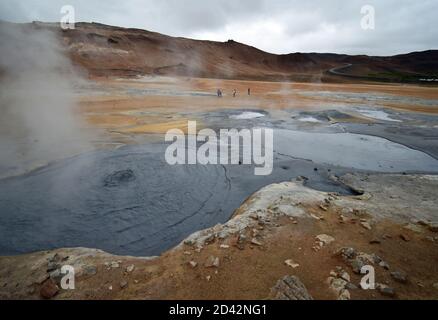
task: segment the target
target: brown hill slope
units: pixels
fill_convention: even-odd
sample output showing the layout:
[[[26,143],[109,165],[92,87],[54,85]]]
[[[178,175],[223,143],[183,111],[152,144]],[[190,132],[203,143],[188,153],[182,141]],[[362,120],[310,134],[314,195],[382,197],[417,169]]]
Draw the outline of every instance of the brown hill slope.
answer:
[[[343,74],[349,75],[349,81],[355,77],[385,79],[396,81],[415,81],[426,76],[438,77],[438,50],[433,50],[390,57],[354,56],[335,54],[313,53],[297,53],[278,55],[265,52],[253,47],[230,40],[225,42],[204,41],[172,37],[144,30],[115,27],[94,23],[77,23],[75,30],[61,30],[57,24],[32,23],[29,28],[49,28],[59,33],[67,47],[73,61],[88,71],[91,76],[127,76],[149,74],[190,76],[232,79],[286,80],[307,81],[341,81],[342,76],[328,73],[330,69],[348,65],[352,66],[342,70]]]

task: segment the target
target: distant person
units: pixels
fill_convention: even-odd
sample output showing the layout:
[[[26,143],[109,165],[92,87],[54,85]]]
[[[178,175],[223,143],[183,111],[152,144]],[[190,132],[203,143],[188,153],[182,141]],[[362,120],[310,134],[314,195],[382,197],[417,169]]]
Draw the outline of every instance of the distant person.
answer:
[[[248,96],[252,95],[251,94],[251,88],[248,88]]]
[[[233,97],[235,98],[237,94],[237,90],[235,88],[233,91]]]
[[[219,89],[217,89],[217,95],[218,97],[222,97],[222,91]]]

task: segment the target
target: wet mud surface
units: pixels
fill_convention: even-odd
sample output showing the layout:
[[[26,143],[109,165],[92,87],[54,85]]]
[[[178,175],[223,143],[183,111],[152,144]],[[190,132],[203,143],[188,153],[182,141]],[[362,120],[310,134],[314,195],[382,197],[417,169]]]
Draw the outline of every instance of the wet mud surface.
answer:
[[[22,176],[0,180],[0,255],[13,255],[63,247],[94,247],[114,254],[144,256],[157,255],[174,246],[193,232],[226,222],[245,199],[261,188],[272,183],[291,180],[299,176],[306,176],[306,185],[317,190],[351,194],[351,189],[330,178],[350,172],[368,172],[391,173],[397,172],[438,173],[438,138],[437,133],[438,117],[434,116],[394,111],[378,108],[371,113],[360,95],[359,104],[354,107],[341,106],[335,110],[331,108],[322,111],[266,110],[261,107],[200,112],[180,112],[178,116],[190,119],[202,119],[203,126],[217,131],[222,128],[243,128],[266,127],[274,129],[274,170],[270,176],[255,176],[253,165],[168,165],[164,158],[167,145],[163,142],[148,142],[147,137],[137,145],[126,146],[113,150],[94,151],[60,161]]]

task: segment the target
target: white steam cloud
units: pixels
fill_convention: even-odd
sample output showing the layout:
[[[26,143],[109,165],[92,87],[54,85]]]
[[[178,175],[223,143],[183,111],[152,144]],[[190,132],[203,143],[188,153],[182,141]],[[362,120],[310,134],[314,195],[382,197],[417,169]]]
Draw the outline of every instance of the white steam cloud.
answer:
[[[74,83],[79,79],[74,72],[70,61],[64,52],[61,44],[55,32],[37,26],[0,23],[0,177],[22,173],[36,167],[61,158],[69,156],[89,148],[88,138],[78,117],[75,113],[75,102],[73,88]]]

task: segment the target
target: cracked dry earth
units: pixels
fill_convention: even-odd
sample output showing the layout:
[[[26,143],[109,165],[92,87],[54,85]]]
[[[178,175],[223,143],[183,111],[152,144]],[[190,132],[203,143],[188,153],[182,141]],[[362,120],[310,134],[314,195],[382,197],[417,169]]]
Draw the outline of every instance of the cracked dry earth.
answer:
[[[178,246],[158,257],[141,258],[114,256],[98,250],[81,248],[48,251],[12,257],[0,257],[0,299],[7,299],[204,299],[438,299],[438,224],[437,203],[438,177],[423,175],[379,175],[349,174],[338,179],[359,192],[360,196],[342,196],[318,191],[304,187],[301,180],[269,185],[250,197],[235,213],[232,219],[225,224],[195,233]],[[75,290],[60,290],[60,268],[64,265],[72,265],[76,271]],[[372,266],[375,271],[375,290],[362,290],[360,269],[364,266]]]

